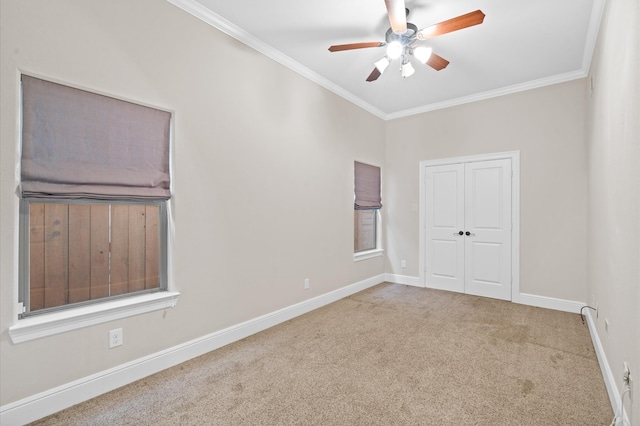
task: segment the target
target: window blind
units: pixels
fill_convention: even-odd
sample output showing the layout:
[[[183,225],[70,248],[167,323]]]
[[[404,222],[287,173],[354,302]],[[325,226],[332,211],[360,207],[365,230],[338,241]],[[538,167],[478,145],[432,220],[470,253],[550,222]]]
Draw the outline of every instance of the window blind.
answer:
[[[21,192],[23,198],[65,198],[159,200],[170,198],[169,149],[170,113],[156,109],[23,75],[22,80],[23,122],[21,164]]]
[[[358,162],[354,162],[355,192],[355,210],[378,209],[382,207],[381,198],[381,187],[380,168],[378,167]]]

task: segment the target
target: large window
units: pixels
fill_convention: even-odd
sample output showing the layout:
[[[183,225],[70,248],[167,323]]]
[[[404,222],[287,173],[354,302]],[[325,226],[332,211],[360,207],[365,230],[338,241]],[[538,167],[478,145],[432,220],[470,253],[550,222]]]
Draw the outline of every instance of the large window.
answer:
[[[382,250],[381,246],[380,223],[380,210],[382,206],[381,199],[381,187],[380,168],[376,166],[355,162],[354,167],[354,250],[356,261],[371,254],[379,254]]]
[[[22,304],[22,317],[92,303],[167,289],[167,201],[170,197],[169,162],[170,113],[24,75],[22,79],[22,109],[21,200],[20,223],[21,266],[19,300]]]
[[[58,202],[27,202],[29,238],[28,267],[29,283],[24,302],[31,313],[89,301],[140,292],[165,289],[166,278],[162,274],[165,256],[161,251],[164,247],[160,232],[166,222],[165,204],[138,204]]]

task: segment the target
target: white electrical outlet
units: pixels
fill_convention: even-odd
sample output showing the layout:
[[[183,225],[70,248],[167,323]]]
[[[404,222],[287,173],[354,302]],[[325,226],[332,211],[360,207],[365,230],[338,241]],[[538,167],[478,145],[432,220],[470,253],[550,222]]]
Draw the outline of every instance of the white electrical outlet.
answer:
[[[117,328],[119,329],[110,330],[109,333],[109,347],[110,349],[115,347],[120,346],[123,344],[123,332],[122,328]]]
[[[401,260],[401,267],[404,268],[406,267],[406,260]]]
[[[306,278],[304,281],[304,289],[309,289],[310,287],[310,282],[309,278]]]

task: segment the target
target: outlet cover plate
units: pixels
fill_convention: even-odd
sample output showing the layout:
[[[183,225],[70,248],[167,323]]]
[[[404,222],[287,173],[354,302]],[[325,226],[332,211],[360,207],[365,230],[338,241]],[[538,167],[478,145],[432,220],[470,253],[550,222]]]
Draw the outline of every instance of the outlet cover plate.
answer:
[[[122,327],[118,329],[110,330],[109,333],[109,347],[110,349],[115,347],[120,346],[123,344],[123,332]]]

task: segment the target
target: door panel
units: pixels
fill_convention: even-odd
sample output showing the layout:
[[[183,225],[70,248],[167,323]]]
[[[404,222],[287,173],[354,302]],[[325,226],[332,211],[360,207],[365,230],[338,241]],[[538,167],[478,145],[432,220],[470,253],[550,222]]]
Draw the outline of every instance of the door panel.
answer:
[[[428,167],[425,175],[426,191],[427,233],[429,237],[426,249],[426,259],[427,281],[430,287],[460,292],[464,292],[464,237],[456,234],[463,229],[464,219],[464,164]]]
[[[432,244],[433,256],[433,266],[432,275],[435,277],[441,277],[455,280],[459,274],[458,270],[459,264],[457,257],[457,252],[459,244],[457,241],[448,240],[448,241],[434,239]]]
[[[467,220],[471,220],[474,228],[493,229],[497,229],[501,228],[501,194],[502,168],[488,167],[483,164],[483,168],[479,168],[477,163],[473,163],[466,169],[470,172],[468,182],[471,186],[467,189],[469,196],[466,205],[469,205]]]
[[[472,241],[470,242],[471,250],[471,270],[469,275],[477,282],[488,284],[500,284],[501,256],[501,244]]]
[[[511,300],[511,159],[504,159],[425,167],[425,231],[426,235],[425,254],[426,283],[428,287],[473,294],[488,297]],[[463,231],[465,235],[459,235],[459,231]]]
[[[470,235],[466,236],[465,259],[465,292],[472,294],[500,299],[511,300],[511,161],[507,159],[490,161],[474,162],[465,164],[465,226]]]

